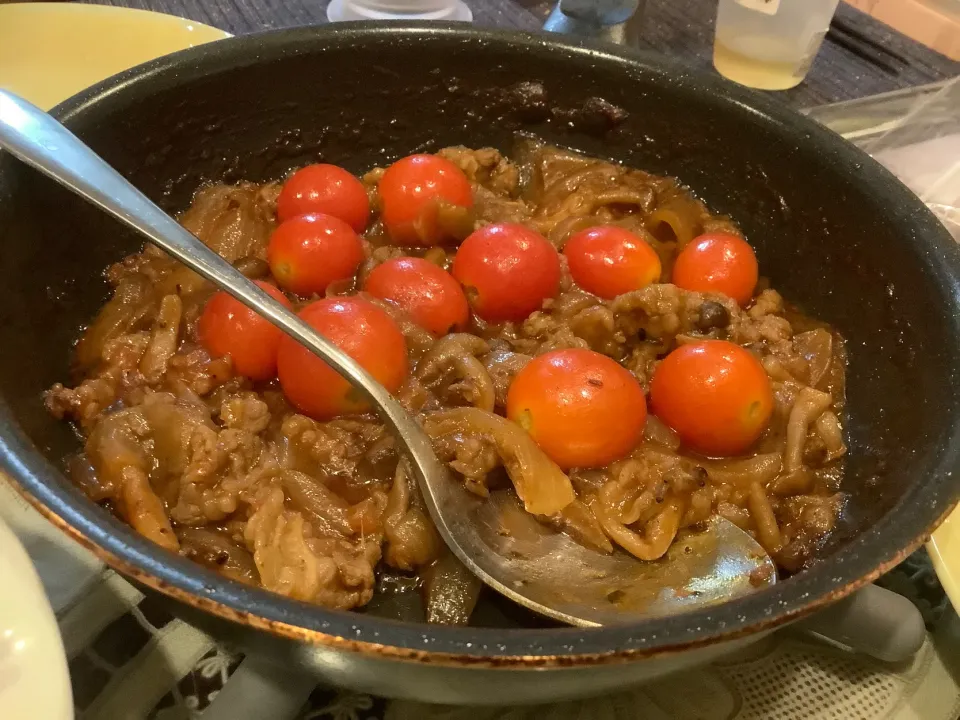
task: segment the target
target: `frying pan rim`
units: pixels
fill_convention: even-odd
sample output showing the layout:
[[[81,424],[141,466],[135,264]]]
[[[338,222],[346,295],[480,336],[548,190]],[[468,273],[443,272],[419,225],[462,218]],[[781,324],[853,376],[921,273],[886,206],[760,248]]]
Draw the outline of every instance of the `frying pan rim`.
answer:
[[[504,668],[570,667],[654,657],[733,639],[785,624],[840,598],[879,576],[916,549],[956,503],[956,485],[949,478],[960,465],[960,426],[954,427],[938,459],[937,472],[914,486],[897,504],[922,503],[922,507],[885,536],[874,527],[865,530],[835,555],[773,588],[718,606],[668,618],[595,629],[564,628],[527,629],[448,628],[392,621],[356,613],[326,610],[231,581],[182,558],[172,557],[80,496],[18,428],[5,402],[0,401],[0,465],[14,478],[21,492],[55,524],[91,549],[112,566],[167,595],[221,617],[306,642],[383,657],[431,663]],[[766,97],[656,55],[529,33],[492,31],[456,24],[398,24],[343,23],[337,26],[284,29],[226,39],[159,58],[113,77],[58,105],[51,113],[70,127],[90,114],[159,89],[184,85],[211,73],[322,49],[384,40],[412,43],[428,41],[529,51],[579,57],[621,73],[644,72],[685,90],[714,93],[795,141],[818,145],[847,166],[858,165],[857,178],[881,190],[910,210],[909,221],[916,242],[924,244],[928,273],[938,284],[953,313],[955,334],[960,335],[960,252],[938,220],[884,168],[825,128]]]

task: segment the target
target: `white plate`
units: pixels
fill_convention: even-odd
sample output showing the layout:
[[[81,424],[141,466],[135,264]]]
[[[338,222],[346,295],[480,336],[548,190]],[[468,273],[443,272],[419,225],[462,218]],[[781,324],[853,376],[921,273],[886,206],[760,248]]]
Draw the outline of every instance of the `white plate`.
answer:
[[[65,720],[73,717],[72,697],[65,655],[56,620],[44,593],[43,587],[27,553],[7,525],[0,519],[0,576],[6,589],[0,592],[0,715],[7,720],[34,718]]]

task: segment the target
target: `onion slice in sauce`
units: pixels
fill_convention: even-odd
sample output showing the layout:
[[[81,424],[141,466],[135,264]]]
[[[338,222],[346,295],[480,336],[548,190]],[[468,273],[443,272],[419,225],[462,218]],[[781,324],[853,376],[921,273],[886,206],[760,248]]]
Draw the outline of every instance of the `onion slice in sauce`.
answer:
[[[494,442],[508,474],[527,512],[537,515],[552,515],[558,513],[575,500],[575,494],[569,477],[541,450],[527,433],[517,425],[497,415],[475,408],[457,408],[432,413],[427,416],[425,426],[427,433],[433,438],[454,433],[485,436]]]

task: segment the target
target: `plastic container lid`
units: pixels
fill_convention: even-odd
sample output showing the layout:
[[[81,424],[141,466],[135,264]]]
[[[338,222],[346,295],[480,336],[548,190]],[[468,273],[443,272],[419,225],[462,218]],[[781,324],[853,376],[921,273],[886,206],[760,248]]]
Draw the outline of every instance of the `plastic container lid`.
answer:
[[[472,20],[472,12],[462,0],[331,0],[327,10],[328,20],[332,22],[363,20],[418,20],[461,21],[468,22]]]

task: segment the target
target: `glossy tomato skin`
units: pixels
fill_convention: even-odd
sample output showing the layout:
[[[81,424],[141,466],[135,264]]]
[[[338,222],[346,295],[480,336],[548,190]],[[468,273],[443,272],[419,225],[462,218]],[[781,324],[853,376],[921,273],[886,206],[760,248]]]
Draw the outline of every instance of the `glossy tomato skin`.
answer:
[[[574,467],[603,467],[629,454],[642,440],[647,413],[644,392],[635,377],[611,358],[583,348],[552,351],[533,359],[516,375],[507,393],[507,417],[524,427],[545,453],[564,470]]]
[[[498,223],[485,226],[477,230],[464,240],[453,259],[452,274],[463,285],[474,312],[487,322],[498,323],[509,321],[519,322],[541,307],[544,300],[555,297],[559,289],[561,274],[559,255],[551,244],[540,234],[522,225],[514,223]]]
[[[339,218],[348,224],[358,234],[365,230],[369,220],[370,206],[366,189],[360,180],[344,169],[331,164],[313,164],[296,171],[284,184],[277,200],[277,216],[281,223],[300,215],[319,213]]]
[[[469,307],[461,286],[447,271],[424,259],[412,257],[399,257],[384,262],[372,270],[365,281],[364,289],[373,296],[392,302],[409,314],[416,323],[438,336],[465,329],[469,319]]]
[[[299,317],[355,360],[390,392],[395,392],[407,376],[408,362],[404,337],[392,319],[381,309],[369,302],[355,297],[324,298],[300,310]],[[367,412],[368,405],[351,385],[324,362],[291,338],[284,336],[281,340],[277,356],[277,370],[282,390],[289,401],[301,412],[319,420],[324,420],[340,415]]]
[[[362,242],[352,228],[342,220],[333,216],[320,214],[299,215],[280,224],[271,235],[267,250],[267,259],[272,273],[278,284],[288,291],[301,295],[322,294],[330,283],[353,277],[364,257]]]
[[[661,263],[657,254],[650,245],[637,235],[617,226],[598,226],[580,231],[568,239],[563,251],[567,259],[570,272],[575,282],[586,291],[607,299],[644,287],[659,280],[661,272]]]
[[[672,281],[677,286],[691,291],[722,293],[732,298],[741,305],[747,304],[752,297],[758,280],[758,263],[752,247],[740,237],[727,233],[706,233],[695,238],[677,255],[672,274]]]
[[[772,387],[763,366],[750,352],[735,344],[720,340],[707,340],[681,346],[664,358],[656,368],[650,387],[651,407],[655,415],[676,431],[685,446],[707,456],[724,457],[742,454],[754,444],[768,425],[774,406]]]
[[[444,207],[467,222],[471,216],[466,212],[473,208],[472,188],[465,174],[452,162],[436,155],[418,154],[399,159],[385,171],[378,184],[382,221],[392,241],[397,245],[411,247],[427,247],[462,238],[466,233],[453,232],[442,220],[441,214]]]
[[[221,291],[214,294],[206,304],[198,322],[198,337],[202,345],[214,356],[231,356],[234,373],[258,381],[269,380],[276,375],[278,346],[284,333],[268,321],[225,292]],[[290,302],[277,287],[258,280],[257,285],[286,307],[291,307]]]

